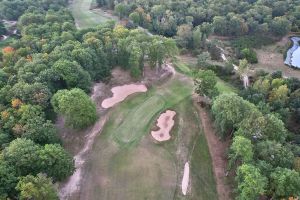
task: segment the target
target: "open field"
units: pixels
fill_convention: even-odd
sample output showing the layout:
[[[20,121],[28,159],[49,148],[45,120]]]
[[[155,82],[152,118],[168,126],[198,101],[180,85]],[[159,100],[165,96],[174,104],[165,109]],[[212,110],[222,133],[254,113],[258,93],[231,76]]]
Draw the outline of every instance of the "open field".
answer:
[[[261,69],[270,72],[278,71],[278,70],[282,71],[284,76],[300,78],[300,70],[298,69],[294,69],[288,66],[284,65],[284,55],[283,55],[285,51],[288,47],[289,41],[288,36],[282,38],[282,40],[272,45],[264,46],[260,49],[255,50],[257,54],[258,60],[258,64],[252,65],[253,68],[257,70]]]
[[[109,17],[109,16],[102,12],[99,12],[99,10],[90,10],[91,6],[92,0],[73,0],[69,7],[75,19],[76,24],[78,28],[85,28],[94,27],[100,24],[109,20],[116,20],[116,18]]]
[[[155,200],[160,199],[217,199],[217,197],[212,169],[210,156],[205,138],[203,136],[199,121],[191,100],[192,86],[190,80],[181,75],[177,75],[172,79],[163,85],[151,88],[147,93],[136,95],[126,100],[113,108],[112,113],[109,120],[105,126],[103,131],[96,139],[89,158],[87,162],[87,169],[82,184],[80,195],[80,199],[97,199],[100,195],[102,199],[151,199]],[[168,142],[158,143],[152,138],[150,133],[155,124],[157,118],[167,107],[177,112],[175,119],[175,125],[171,132],[171,138]],[[191,164],[190,184],[187,196],[183,196],[180,190],[184,164],[188,160]]]

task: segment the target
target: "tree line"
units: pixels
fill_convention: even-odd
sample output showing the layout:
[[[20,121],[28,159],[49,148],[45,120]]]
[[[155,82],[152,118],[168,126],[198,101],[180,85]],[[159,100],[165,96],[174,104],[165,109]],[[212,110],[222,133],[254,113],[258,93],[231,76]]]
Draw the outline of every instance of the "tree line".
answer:
[[[188,24],[194,27],[198,26],[204,23],[209,23],[213,25],[215,34],[226,36],[238,36],[250,34],[269,34],[277,36],[285,35],[290,30],[295,31],[299,31],[300,19],[299,10],[300,12],[299,0],[292,0],[288,1],[274,0],[263,1],[257,0],[244,0],[240,1],[232,0],[214,0],[210,1],[204,0],[189,0],[187,1],[173,0],[164,1],[154,0],[149,1],[145,0],[133,0],[129,1],[121,0],[97,0],[98,5],[107,7],[114,10],[117,15],[121,18],[127,17],[135,24],[147,28],[155,33],[167,36],[175,36],[179,26]]]
[[[241,90],[239,95],[232,93],[219,95],[216,88],[216,76],[214,72],[210,70],[204,70],[195,74],[195,92],[202,96],[212,99],[212,107],[211,111],[214,117],[219,136],[222,138],[230,138],[232,141],[228,154],[228,158],[229,162],[228,169],[234,172],[237,187],[235,191],[236,199],[250,200],[257,199],[264,197],[275,199],[295,199],[300,196],[300,156],[299,123],[300,117],[299,113],[300,103],[300,81],[295,78],[283,78],[281,73],[277,72],[272,74],[261,73],[256,76],[253,84],[246,89]]]

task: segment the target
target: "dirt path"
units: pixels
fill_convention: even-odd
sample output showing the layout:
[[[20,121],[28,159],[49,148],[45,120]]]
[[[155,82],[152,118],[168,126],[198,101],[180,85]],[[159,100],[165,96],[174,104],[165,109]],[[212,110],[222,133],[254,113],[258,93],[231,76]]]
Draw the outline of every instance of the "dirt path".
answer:
[[[100,119],[91,127],[86,130],[84,139],[84,144],[80,150],[75,156],[74,154],[75,168],[75,172],[69,177],[67,181],[62,184],[59,193],[60,199],[69,199],[69,197],[80,190],[80,186],[83,173],[83,169],[86,161],[86,159],[90,150],[93,145],[95,138],[101,132],[104,125],[108,119],[109,117],[109,112],[106,113],[101,115]],[[96,83],[93,88],[93,92],[91,96],[91,98],[97,105],[97,112],[100,113],[100,111],[97,100],[102,91],[103,84],[99,83]]]
[[[232,189],[230,187],[226,182],[226,178],[227,160],[225,153],[228,148],[229,144],[229,141],[223,142],[219,140],[215,133],[216,133],[212,123],[212,119],[210,117],[208,112],[197,103],[196,98],[194,98],[194,104],[199,114],[201,120],[204,133],[207,140],[208,145],[212,160],[213,170],[215,175],[217,190],[219,198],[219,200],[227,200],[231,199],[231,193]]]

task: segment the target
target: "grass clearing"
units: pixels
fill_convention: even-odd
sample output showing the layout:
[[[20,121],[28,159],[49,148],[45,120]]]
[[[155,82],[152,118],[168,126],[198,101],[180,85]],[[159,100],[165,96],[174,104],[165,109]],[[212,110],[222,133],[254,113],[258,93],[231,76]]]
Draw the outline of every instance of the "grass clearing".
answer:
[[[221,93],[229,93],[231,92],[236,93],[237,91],[237,89],[233,86],[219,78],[218,78],[216,86],[220,94]],[[189,66],[190,64],[183,63],[182,61],[175,61],[174,63],[175,69],[181,73],[182,73],[190,77],[192,77],[192,71],[190,66]]]
[[[99,10],[90,10],[93,0],[73,0],[69,7],[75,19],[76,25],[80,28],[85,28],[94,27],[100,24],[110,20],[115,20],[115,18],[109,17]]]

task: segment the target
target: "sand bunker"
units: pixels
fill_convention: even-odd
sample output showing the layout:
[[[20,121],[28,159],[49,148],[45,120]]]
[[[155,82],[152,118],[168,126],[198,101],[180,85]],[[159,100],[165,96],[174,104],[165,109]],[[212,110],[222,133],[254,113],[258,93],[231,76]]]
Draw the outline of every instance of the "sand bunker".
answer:
[[[157,131],[152,131],[151,134],[155,140],[160,141],[166,141],[170,139],[171,138],[170,133],[171,130],[174,125],[174,119],[173,119],[176,114],[176,112],[169,110],[165,111],[167,112],[161,114],[157,121],[157,125],[159,128],[159,130]]]
[[[184,173],[182,181],[182,191],[183,195],[186,195],[188,187],[189,179],[189,164],[190,163],[186,162],[184,168]]]
[[[123,101],[125,98],[132,94],[139,92],[146,92],[147,90],[146,86],[141,84],[130,84],[128,85],[118,86],[111,89],[113,96],[104,100],[101,105],[104,108],[108,108],[112,107],[116,104]]]

